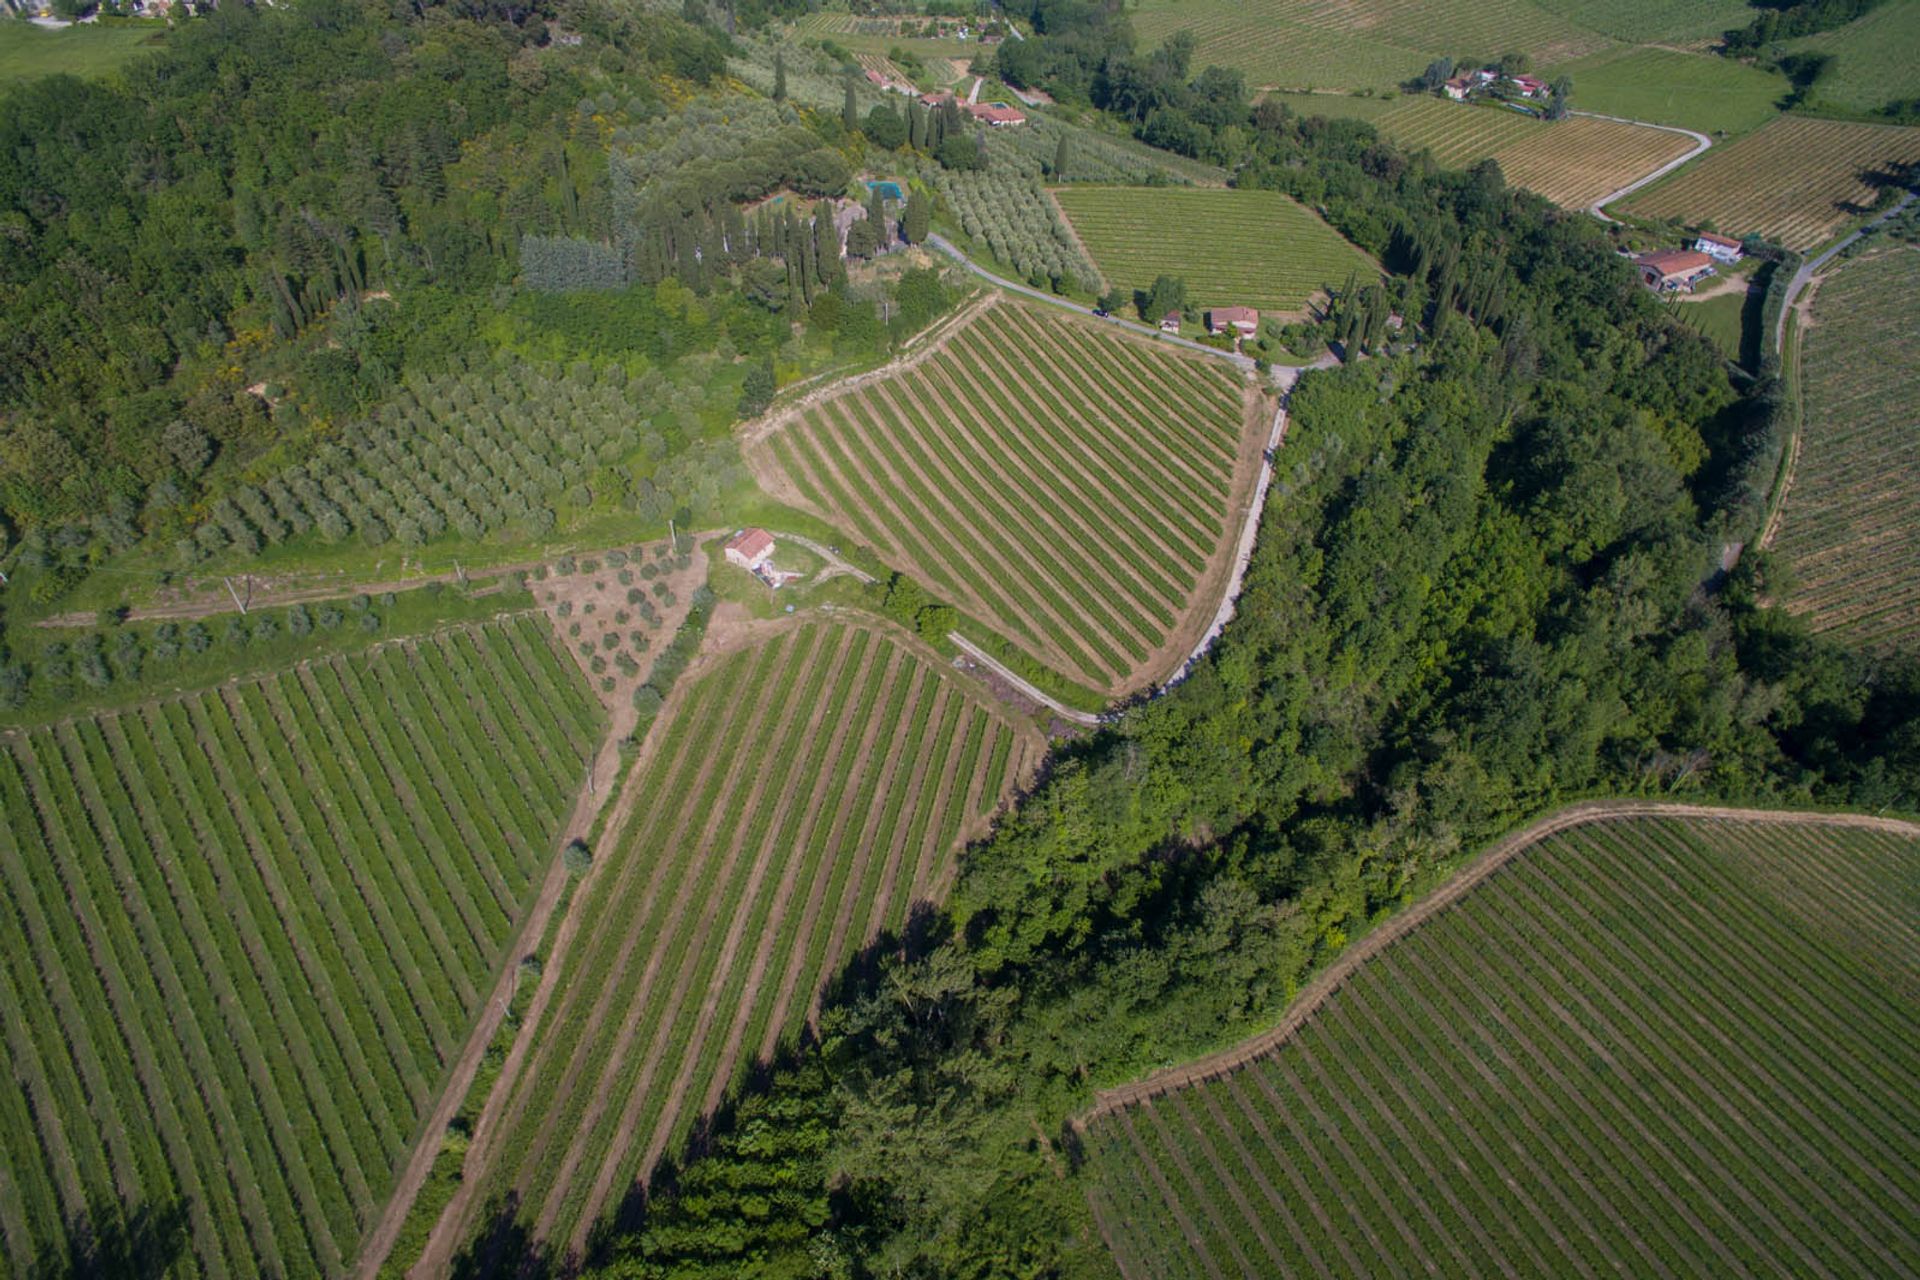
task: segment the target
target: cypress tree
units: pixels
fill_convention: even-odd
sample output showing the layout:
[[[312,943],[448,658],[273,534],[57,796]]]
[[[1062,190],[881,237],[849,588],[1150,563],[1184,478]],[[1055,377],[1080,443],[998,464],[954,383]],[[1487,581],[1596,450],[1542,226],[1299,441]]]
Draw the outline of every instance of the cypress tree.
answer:
[[[859,123],[857,103],[852,77],[846,81],[843,108],[843,126],[848,133],[855,133],[859,131]]]
[[[1069,143],[1068,136],[1063,132],[1057,143],[1052,164],[1052,176],[1059,180],[1066,170],[1069,157]]]
[[[915,149],[925,149],[927,144],[928,114],[925,108],[915,99],[909,99],[907,107],[908,139],[909,145]]]
[[[876,234],[876,247],[882,251],[890,247],[893,238],[891,228],[888,222],[880,186],[876,183],[870,190],[867,214]]]
[[[774,72],[773,99],[777,102],[784,102],[787,97],[787,84],[783,50],[776,50],[774,65]]]
[[[917,189],[908,195],[902,226],[903,237],[909,244],[920,244],[926,240],[930,229],[930,204],[925,194]]]

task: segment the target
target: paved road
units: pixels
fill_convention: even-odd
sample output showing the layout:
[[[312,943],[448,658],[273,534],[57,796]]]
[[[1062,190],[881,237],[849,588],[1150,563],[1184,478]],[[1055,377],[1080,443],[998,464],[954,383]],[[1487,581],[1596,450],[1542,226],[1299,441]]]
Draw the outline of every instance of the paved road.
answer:
[[[1682,128],[1583,111],[1571,111],[1573,115],[1650,128],[1684,135],[1693,139],[1697,144],[1692,150],[1628,184],[1602,197],[1588,207],[1588,212],[1605,221],[1612,222],[1616,221],[1604,212],[1604,206],[1622,198],[1648,185],[1692,160],[1711,147],[1713,141],[1705,134]]]
[[[1093,315],[1092,308],[1000,276],[983,267],[942,236],[935,234],[928,236],[927,244],[957,261],[973,273],[1007,291],[1020,294],[1047,304],[1089,316]],[[1253,370],[1255,363],[1251,357],[1215,348],[1187,339],[1162,334],[1157,328],[1116,316],[1100,317],[1114,325],[1209,356],[1226,360],[1244,369]]]
[[[1804,263],[1789,283],[1786,299],[1777,318],[1774,336],[1774,348],[1776,356],[1783,354],[1785,325],[1788,315],[1807,283],[1835,257],[1870,231],[1905,210],[1916,198],[1915,193],[1908,190],[1896,204],[1816,257]]]

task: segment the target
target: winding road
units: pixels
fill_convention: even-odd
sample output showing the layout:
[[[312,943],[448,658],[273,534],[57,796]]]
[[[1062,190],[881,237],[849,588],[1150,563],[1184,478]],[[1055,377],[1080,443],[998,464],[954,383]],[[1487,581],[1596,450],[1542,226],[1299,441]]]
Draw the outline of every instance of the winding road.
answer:
[[[1658,180],[1701,155],[1712,146],[1712,140],[1705,134],[1684,128],[1583,111],[1569,111],[1570,115],[1649,128],[1686,136],[1694,140],[1696,145],[1692,150],[1662,165],[1625,186],[1603,196],[1588,207],[1586,211],[1606,222],[1618,222],[1603,211],[1604,207]]]

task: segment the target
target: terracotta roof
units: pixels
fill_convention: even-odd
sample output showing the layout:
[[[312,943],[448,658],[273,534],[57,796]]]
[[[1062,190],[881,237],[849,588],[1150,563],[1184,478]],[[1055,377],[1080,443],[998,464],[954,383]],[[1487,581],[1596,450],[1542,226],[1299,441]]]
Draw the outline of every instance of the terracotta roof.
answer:
[[[965,109],[977,119],[993,123],[1003,123],[1014,124],[1023,123],[1026,118],[1023,113],[1015,109],[995,104],[969,104]]]
[[[1210,326],[1241,323],[1257,325],[1260,316],[1256,309],[1245,307],[1221,307],[1209,310],[1207,317]]]
[[[751,527],[740,531],[725,545],[725,550],[738,552],[750,560],[754,559],[772,550],[775,544],[774,538],[763,529]]]
[[[1464,75],[1457,75],[1446,80],[1445,85],[1452,88],[1464,89],[1470,87],[1474,82],[1471,77]]]
[[[1177,325],[1181,320],[1181,312],[1177,310],[1173,310],[1166,313],[1161,319],[1161,324],[1173,323]]]
[[[1705,231],[1697,233],[1696,240],[1703,241],[1731,248],[1743,248],[1741,241],[1714,233]]]
[[[1641,255],[1634,259],[1636,266],[1652,268],[1660,273],[1663,278],[1686,276],[1713,265],[1712,259],[1700,252],[1688,250],[1665,250]]]

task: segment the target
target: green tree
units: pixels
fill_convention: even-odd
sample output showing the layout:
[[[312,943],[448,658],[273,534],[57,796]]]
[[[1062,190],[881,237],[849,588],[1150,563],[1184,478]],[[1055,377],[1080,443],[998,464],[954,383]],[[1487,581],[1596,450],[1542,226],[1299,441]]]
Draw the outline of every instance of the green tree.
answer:
[[[843,126],[848,133],[859,132],[859,119],[857,101],[853,79],[849,76],[845,85],[842,119]]]
[[[871,107],[861,129],[874,145],[890,150],[899,148],[907,141],[908,128],[906,123],[892,106],[883,102]]]
[[[929,199],[922,190],[915,189],[910,192],[907,199],[902,224],[902,234],[907,243],[917,245],[925,242],[930,231],[931,212]]]
[[[788,94],[786,69],[783,50],[776,49],[774,63],[774,78],[772,96],[775,102],[782,102],[786,101]]]

